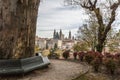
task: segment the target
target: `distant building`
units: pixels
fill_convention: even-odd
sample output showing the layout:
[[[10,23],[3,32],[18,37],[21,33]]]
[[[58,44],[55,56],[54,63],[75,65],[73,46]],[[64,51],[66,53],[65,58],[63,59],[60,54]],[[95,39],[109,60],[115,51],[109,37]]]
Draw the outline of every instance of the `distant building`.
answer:
[[[62,45],[62,49],[72,49],[75,44],[77,44],[77,41],[73,40],[64,40]]]
[[[57,47],[61,49],[62,47],[62,40],[55,39],[51,39],[47,41],[47,44],[49,48],[54,48],[55,44],[57,44]]]
[[[46,47],[46,40],[44,39],[40,39],[39,42],[39,46],[41,49],[45,49]]]
[[[46,47],[46,39],[44,38],[40,38],[37,36],[36,35],[35,44],[35,45],[39,47],[41,49],[45,49]]]
[[[63,40],[64,38],[64,33],[63,35],[61,28],[59,33],[57,32],[55,31],[57,30],[54,30],[53,37],[53,39],[58,39]]]
[[[71,36],[71,31],[69,31],[69,35],[68,39],[72,40],[70,39],[72,39]]]
[[[63,35],[62,30],[61,28],[59,32],[58,33],[55,29],[53,33],[53,38],[52,39],[44,38],[39,38],[37,35],[36,38],[35,44],[38,46],[40,47],[38,48],[45,49],[46,47],[50,49],[55,47],[56,43],[58,45],[56,46],[60,49],[69,49],[73,48],[74,44],[76,44],[76,39],[75,41],[74,35],[72,38],[71,31],[69,31],[69,33],[68,37],[64,38],[64,33]]]
[[[64,40],[64,34],[63,34],[61,29],[60,28],[60,32],[59,35],[60,33],[60,38],[58,39],[63,40]]]
[[[35,38],[35,45],[38,46],[39,44],[39,37],[37,35]]]
[[[56,37],[56,30],[54,30],[53,37],[54,40]]]

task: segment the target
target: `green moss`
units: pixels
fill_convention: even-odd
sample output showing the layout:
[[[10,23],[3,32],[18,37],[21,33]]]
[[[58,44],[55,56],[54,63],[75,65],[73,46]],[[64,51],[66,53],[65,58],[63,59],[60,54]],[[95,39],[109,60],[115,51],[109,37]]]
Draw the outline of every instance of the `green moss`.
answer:
[[[80,76],[75,79],[72,80],[109,80],[107,79],[103,76],[93,76],[88,73],[89,74],[85,74]]]
[[[80,76],[79,78],[75,79],[72,80],[89,80],[87,76],[85,75]]]

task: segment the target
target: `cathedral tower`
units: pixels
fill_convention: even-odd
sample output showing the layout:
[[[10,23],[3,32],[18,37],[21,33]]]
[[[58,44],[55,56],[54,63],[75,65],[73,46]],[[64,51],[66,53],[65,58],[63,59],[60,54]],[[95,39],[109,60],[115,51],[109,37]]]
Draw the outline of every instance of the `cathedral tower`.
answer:
[[[68,39],[71,39],[71,31],[69,31],[69,35]]]
[[[55,39],[56,35],[56,30],[54,28],[53,39]]]

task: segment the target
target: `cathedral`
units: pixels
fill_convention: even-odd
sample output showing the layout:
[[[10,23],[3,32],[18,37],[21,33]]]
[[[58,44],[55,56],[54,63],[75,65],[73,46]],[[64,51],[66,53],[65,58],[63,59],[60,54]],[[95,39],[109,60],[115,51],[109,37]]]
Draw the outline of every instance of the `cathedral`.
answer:
[[[53,35],[53,39],[55,39],[64,40],[65,38],[64,37],[64,33],[63,35],[61,28],[60,31],[61,32],[57,32],[55,29]],[[69,31],[68,39],[71,40],[71,31]]]

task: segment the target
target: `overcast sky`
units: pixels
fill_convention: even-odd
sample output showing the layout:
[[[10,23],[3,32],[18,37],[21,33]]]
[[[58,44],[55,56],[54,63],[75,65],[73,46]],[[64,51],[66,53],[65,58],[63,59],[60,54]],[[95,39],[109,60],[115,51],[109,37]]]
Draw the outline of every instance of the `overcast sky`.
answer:
[[[64,0],[43,0],[40,5],[38,16],[37,29],[37,30],[36,34],[41,37],[50,37],[48,38],[52,37],[54,29],[58,30],[59,32],[59,29],[62,29],[64,34],[66,35],[64,36],[67,36],[69,31],[70,29],[71,31],[73,36],[74,35],[75,35],[78,29],[79,25],[81,25],[83,23],[84,19],[88,18],[86,17],[88,16],[84,15],[83,14],[84,11],[82,9],[74,8],[70,7],[72,6],[64,6]]]
[[[38,37],[47,38],[52,38],[54,29],[58,30],[58,32],[61,28],[63,31],[63,32],[65,35],[66,37],[68,34],[69,30],[71,30],[73,36],[75,35],[80,25],[84,24],[84,20],[85,20],[89,17],[86,15],[85,14],[83,9],[75,8],[74,8],[70,6],[64,6],[64,0],[43,0],[40,4],[39,12],[38,13],[37,28],[36,35],[40,36]]]

